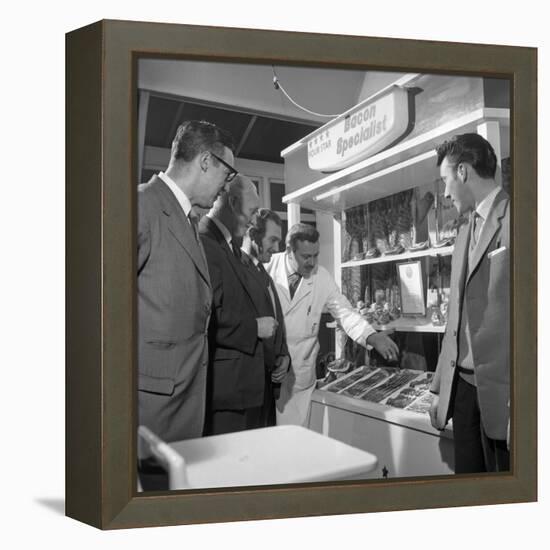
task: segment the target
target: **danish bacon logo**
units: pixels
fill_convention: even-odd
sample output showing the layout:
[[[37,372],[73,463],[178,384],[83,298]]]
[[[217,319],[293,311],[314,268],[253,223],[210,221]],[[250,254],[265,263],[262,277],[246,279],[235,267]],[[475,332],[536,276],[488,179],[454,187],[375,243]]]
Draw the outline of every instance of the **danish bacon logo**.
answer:
[[[308,164],[310,169],[320,171],[332,171],[342,169],[379,152],[403,136],[409,126],[409,114],[408,95],[405,89],[394,86],[383,95],[366,101],[360,104],[352,111],[323,127],[308,140]]]

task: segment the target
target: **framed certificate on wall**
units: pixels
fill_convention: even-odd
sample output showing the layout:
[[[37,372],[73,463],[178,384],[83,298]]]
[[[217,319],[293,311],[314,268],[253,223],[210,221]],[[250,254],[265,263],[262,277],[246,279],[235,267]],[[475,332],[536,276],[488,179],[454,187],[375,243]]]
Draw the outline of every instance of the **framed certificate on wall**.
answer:
[[[402,311],[402,315],[415,316],[426,316],[425,304],[424,287],[422,279],[422,267],[420,261],[402,263],[397,265],[401,297]]]

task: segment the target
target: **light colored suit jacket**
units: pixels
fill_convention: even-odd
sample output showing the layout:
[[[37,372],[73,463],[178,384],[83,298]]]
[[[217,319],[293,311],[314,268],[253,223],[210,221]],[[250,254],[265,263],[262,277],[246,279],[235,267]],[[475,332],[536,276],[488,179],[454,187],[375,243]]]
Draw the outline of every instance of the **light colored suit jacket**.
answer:
[[[476,384],[483,426],[488,436],[494,439],[506,439],[509,416],[510,382],[510,240],[509,235],[510,205],[509,196],[503,191],[499,191],[483,227],[471,262],[466,270],[471,229],[470,223],[462,226],[457,237],[452,262],[449,316],[441,351],[431,390],[439,395],[437,422],[440,429],[444,427],[453,413],[454,386],[458,371],[456,367],[458,358],[458,337],[462,312],[463,297],[466,301]]]
[[[175,196],[161,179],[155,176],[150,183],[138,186],[138,252],[137,256],[138,308],[138,395],[139,423],[145,425],[165,441],[173,441],[202,436],[203,431],[208,353],[207,332],[211,311],[212,293],[206,259],[189,222]]]

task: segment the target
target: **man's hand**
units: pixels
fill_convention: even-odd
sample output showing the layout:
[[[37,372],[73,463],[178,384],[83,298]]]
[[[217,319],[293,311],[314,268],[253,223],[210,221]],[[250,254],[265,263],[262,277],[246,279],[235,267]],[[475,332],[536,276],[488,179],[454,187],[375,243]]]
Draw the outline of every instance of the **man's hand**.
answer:
[[[288,371],[290,361],[290,357],[287,355],[277,357],[275,364],[276,365],[275,369],[271,372],[271,380],[275,383],[279,383],[283,380],[286,375]]]
[[[399,353],[399,349],[393,340],[388,336],[394,332],[393,328],[392,330],[377,332],[372,334],[367,338],[366,343],[374,347],[378,353],[388,361],[393,361],[397,360]]]
[[[437,412],[439,400],[439,395],[434,395],[432,403],[430,407],[429,413],[432,426],[438,430],[442,430],[444,427],[440,426],[437,420]]]
[[[270,316],[268,317],[261,317],[256,319],[258,328],[258,338],[263,339],[267,338],[271,338],[275,333],[278,326],[277,320]]]

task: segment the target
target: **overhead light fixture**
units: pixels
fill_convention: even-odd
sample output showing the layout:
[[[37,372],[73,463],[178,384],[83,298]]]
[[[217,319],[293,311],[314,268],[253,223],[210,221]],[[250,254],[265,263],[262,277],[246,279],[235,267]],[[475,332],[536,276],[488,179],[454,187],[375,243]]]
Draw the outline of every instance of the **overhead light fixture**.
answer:
[[[313,197],[313,200],[317,202],[328,198],[336,194],[343,192],[381,177],[403,169],[407,167],[424,161],[436,156],[436,151],[431,150],[406,160],[358,179],[350,182],[342,186],[335,188]]]

